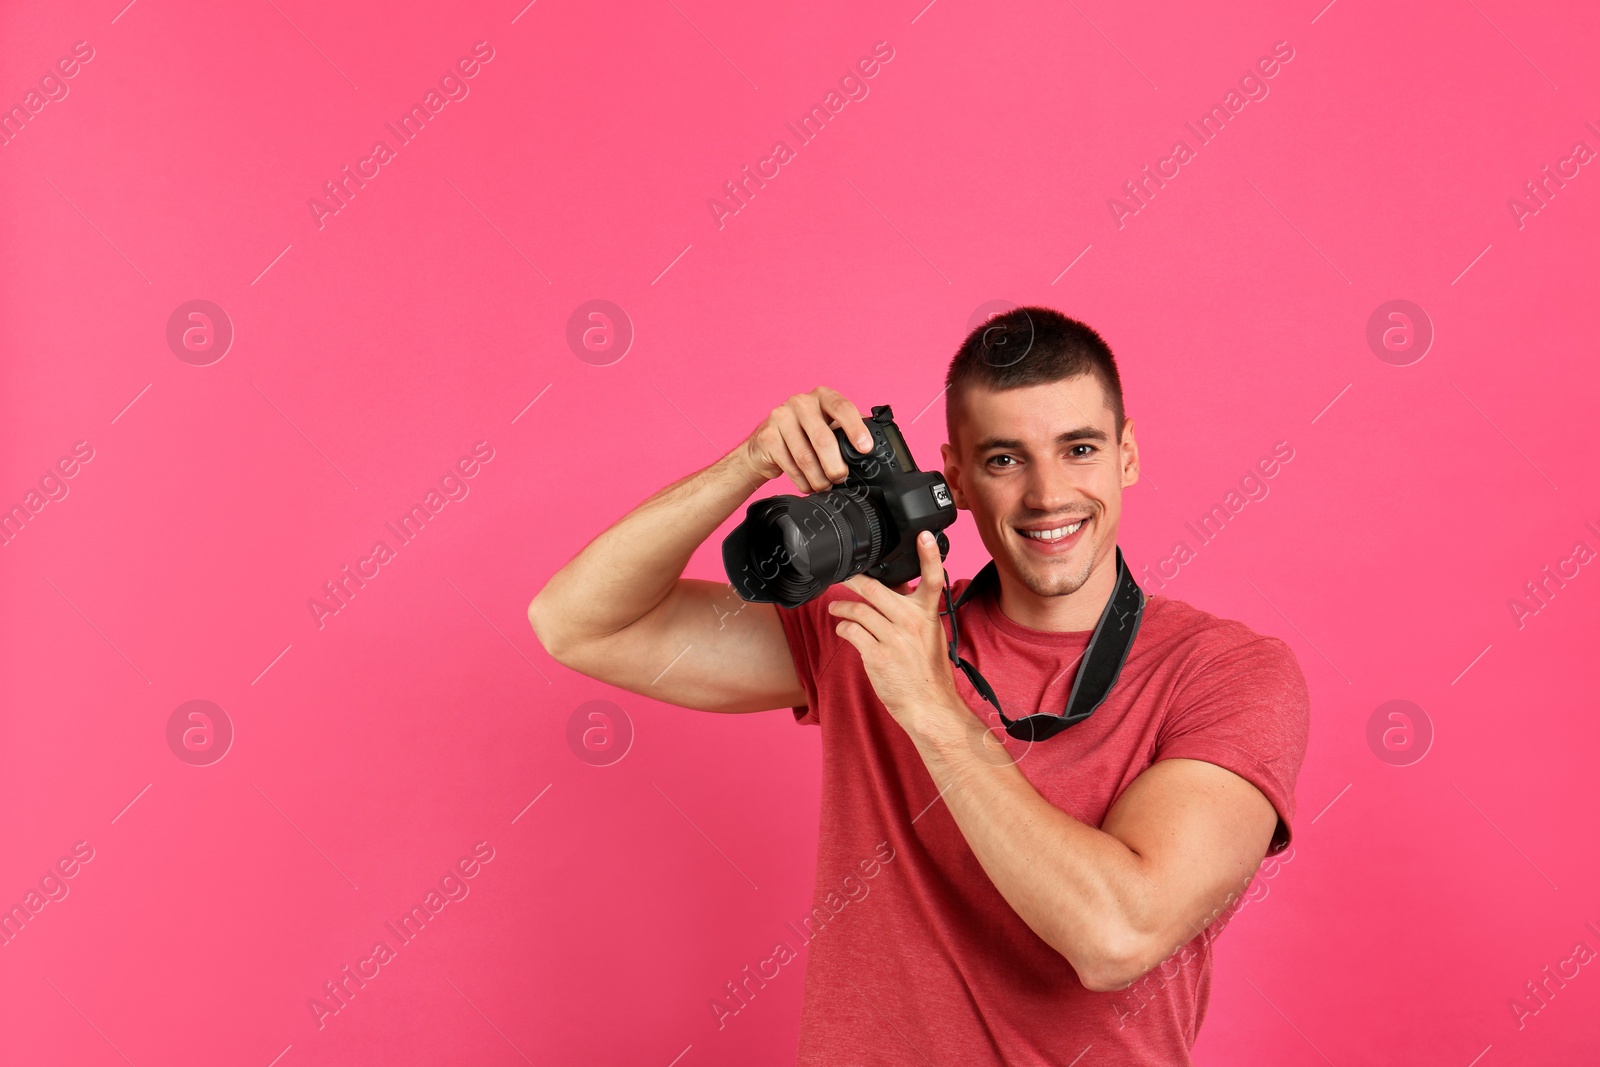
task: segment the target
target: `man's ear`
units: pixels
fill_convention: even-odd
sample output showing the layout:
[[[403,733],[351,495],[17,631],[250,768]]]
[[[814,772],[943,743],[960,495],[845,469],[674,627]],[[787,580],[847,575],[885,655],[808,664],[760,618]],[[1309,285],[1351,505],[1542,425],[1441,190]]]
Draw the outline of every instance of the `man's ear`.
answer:
[[[955,452],[950,444],[945,443],[940,446],[944,477],[951,491],[952,501],[955,507],[960,510],[970,510],[965,500],[963,488],[961,482],[961,470],[955,459]]]
[[[1134,420],[1129,416],[1125,421],[1119,449],[1123,465],[1122,485],[1124,489],[1139,481],[1139,456],[1137,444],[1134,435]]]

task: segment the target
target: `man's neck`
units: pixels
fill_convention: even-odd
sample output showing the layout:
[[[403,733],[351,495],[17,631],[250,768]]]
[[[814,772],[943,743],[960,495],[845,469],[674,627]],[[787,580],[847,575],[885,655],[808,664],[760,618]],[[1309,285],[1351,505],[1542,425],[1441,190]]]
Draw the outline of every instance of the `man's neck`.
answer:
[[[1070,594],[1046,597],[1035,594],[1018,578],[997,567],[999,578],[998,607],[1007,618],[1026,628],[1055,632],[1093,631],[1116,588],[1116,554],[1114,545],[1108,556],[1098,561],[1084,585]]]

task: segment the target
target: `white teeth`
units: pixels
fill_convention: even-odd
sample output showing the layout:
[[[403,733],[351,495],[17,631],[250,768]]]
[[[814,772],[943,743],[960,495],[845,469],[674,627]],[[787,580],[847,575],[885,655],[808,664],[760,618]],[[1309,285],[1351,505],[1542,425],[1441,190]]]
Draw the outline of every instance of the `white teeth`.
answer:
[[[1076,533],[1083,523],[1082,519],[1072,525],[1048,531],[1039,531],[1021,530],[1020,532],[1028,537],[1048,542],[1052,542]]]

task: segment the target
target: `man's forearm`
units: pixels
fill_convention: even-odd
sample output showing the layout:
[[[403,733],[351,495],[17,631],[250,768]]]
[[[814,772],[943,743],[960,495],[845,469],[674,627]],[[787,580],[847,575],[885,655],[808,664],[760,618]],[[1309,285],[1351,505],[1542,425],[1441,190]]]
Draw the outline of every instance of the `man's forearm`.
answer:
[[[558,643],[604,637],[625,628],[646,615],[669,595],[696,549],[763,483],[742,445],[713,464],[662,489],[596,537],[548,581],[529,607],[529,617],[546,648]]]
[[[1131,960],[1144,952],[1127,917],[1145,912],[1153,886],[1140,868],[1140,858],[1118,839],[1063,812],[1043,798],[1004,751],[986,733],[980,721],[967,708],[931,710],[918,729],[908,731],[956,823],[997,890],[1025,922],[1073,965],[1088,989],[1118,988],[1127,978]]]

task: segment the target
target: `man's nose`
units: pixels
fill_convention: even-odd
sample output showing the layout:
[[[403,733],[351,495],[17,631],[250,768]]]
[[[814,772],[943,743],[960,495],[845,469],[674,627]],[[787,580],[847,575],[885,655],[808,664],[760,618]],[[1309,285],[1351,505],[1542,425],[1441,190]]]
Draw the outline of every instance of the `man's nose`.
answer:
[[[1030,511],[1053,515],[1069,507],[1077,496],[1076,480],[1070,471],[1064,470],[1057,465],[1047,463],[1033,466],[1028,475],[1024,504]]]

